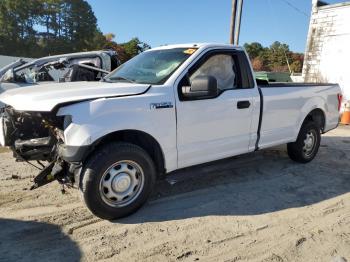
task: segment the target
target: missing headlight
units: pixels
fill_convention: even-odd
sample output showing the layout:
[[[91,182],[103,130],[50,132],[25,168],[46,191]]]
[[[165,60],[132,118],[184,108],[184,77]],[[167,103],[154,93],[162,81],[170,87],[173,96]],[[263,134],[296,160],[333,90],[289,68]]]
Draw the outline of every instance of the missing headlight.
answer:
[[[65,130],[72,122],[72,116],[70,115],[66,115],[64,118],[63,125],[63,129]]]

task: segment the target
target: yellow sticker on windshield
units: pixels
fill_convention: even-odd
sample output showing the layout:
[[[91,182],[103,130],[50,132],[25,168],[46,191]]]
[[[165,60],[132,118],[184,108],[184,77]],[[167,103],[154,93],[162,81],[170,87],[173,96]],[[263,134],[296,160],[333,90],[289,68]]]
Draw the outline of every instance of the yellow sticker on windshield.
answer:
[[[197,49],[191,48],[186,50],[183,52],[186,54],[192,55]]]

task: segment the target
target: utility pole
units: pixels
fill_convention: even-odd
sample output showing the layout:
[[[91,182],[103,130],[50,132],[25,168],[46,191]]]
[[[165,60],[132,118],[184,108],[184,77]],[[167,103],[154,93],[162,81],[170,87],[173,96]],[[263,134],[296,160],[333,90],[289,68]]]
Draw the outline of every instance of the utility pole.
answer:
[[[230,37],[230,44],[238,45],[239,43],[240,30],[241,26],[241,21],[243,6],[243,0],[232,0],[232,9],[231,18]]]
[[[234,44],[237,45],[239,45],[240,30],[241,26],[241,22],[243,6],[243,0],[239,0],[239,7],[237,11],[238,11],[236,27],[237,27],[235,31],[235,40]]]
[[[232,0],[232,8],[231,19],[230,36],[230,44],[234,44],[235,42],[235,34],[236,20],[237,4],[237,0]]]
[[[291,69],[290,65],[286,52],[284,48],[283,49],[283,50],[285,57],[288,67],[290,73],[292,76],[293,73]]]

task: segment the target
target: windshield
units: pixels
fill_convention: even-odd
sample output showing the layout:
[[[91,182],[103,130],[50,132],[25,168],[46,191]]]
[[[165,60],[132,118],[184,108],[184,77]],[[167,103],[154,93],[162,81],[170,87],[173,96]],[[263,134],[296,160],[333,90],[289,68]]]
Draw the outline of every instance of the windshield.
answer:
[[[172,49],[169,49],[149,51],[140,54],[119,67],[105,78],[106,81],[126,81],[138,83],[149,84],[162,84],[174,73],[176,69],[194,53],[197,49],[189,48],[176,48]]]

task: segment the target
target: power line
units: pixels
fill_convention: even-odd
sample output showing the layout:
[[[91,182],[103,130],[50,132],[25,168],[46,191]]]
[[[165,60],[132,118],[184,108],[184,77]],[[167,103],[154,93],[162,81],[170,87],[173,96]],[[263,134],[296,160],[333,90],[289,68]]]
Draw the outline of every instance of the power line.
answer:
[[[286,0],[279,0],[281,1],[288,5],[289,6],[293,9],[300,13],[309,18],[309,15],[305,12],[294,5],[288,1]]]

